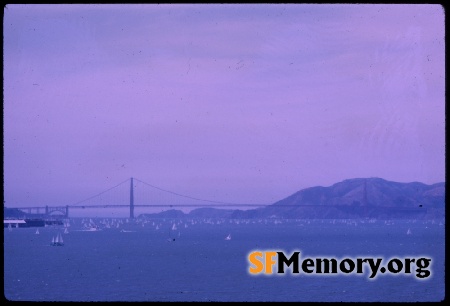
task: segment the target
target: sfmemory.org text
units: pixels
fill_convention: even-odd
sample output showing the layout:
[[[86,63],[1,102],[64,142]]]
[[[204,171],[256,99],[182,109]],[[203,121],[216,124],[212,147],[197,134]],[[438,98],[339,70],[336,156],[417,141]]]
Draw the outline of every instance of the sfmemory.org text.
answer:
[[[286,256],[283,251],[261,251],[257,250],[248,254],[248,261],[250,265],[248,272],[252,275],[259,275],[257,274],[269,275],[274,274],[281,275],[285,274],[285,267],[290,268],[291,274],[303,274],[307,275],[312,274],[318,275],[357,274],[362,275],[367,271],[370,279],[374,279],[380,274],[390,273],[395,275],[402,274],[408,274],[413,275],[419,279],[424,279],[431,276],[431,258],[424,257],[410,258],[391,258],[387,260],[383,258],[344,258],[340,259],[332,258],[300,258],[300,251],[294,251],[290,256]]]

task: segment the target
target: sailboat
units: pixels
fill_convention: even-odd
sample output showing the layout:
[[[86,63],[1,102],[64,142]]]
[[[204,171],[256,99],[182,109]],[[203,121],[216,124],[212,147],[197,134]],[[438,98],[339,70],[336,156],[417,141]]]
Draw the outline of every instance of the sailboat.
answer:
[[[12,231],[12,227],[10,222],[8,225],[8,230],[11,231]]]
[[[174,223],[169,234],[170,236],[167,240],[168,242],[172,242],[175,241],[175,232],[177,229],[176,224]],[[178,234],[180,234],[179,232]]]
[[[36,234],[40,234],[39,231],[39,229],[37,229],[35,233]]]
[[[408,227],[407,234],[407,235],[411,235],[412,233],[410,229]]]
[[[224,239],[227,240],[231,240],[231,234],[230,234]]]
[[[65,227],[64,234],[68,234],[69,232],[67,227]]]
[[[57,246],[61,246],[64,245],[63,240],[61,233],[60,232],[57,236],[55,241]]]
[[[64,245],[63,240],[61,233],[57,233],[59,234],[57,236],[52,238],[52,240],[51,245],[54,246],[62,246]]]

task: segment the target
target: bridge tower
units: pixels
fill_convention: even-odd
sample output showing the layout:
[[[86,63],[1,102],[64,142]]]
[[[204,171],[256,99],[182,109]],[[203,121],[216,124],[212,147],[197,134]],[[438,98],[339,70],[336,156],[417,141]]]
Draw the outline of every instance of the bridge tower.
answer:
[[[134,219],[134,201],[133,184],[133,179],[131,176],[130,185],[130,218],[133,219]]]

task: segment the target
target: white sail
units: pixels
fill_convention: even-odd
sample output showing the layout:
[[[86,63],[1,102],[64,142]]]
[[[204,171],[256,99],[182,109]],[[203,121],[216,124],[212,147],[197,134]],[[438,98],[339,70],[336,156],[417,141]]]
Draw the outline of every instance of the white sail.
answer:
[[[37,229],[35,233],[36,234],[40,234],[39,231],[39,229]]]
[[[51,245],[56,246],[62,246],[63,244],[63,239],[61,233],[58,233],[58,235],[55,235],[57,236],[52,238],[52,242]]]
[[[64,231],[64,234],[68,234],[69,232],[67,226]]]
[[[175,222],[172,227],[172,230],[176,230],[177,228]]]
[[[224,239],[227,240],[231,240],[231,234],[230,234]]]

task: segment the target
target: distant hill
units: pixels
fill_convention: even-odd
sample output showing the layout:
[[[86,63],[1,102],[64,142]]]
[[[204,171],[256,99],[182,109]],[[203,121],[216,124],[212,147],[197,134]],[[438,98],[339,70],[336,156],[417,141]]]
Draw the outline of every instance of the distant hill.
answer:
[[[335,219],[344,218],[352,219],[365,218],[388,219],[443,219],[445,215],[445,182],[429,185],[420,182],[402,183],[389,181],[379,178],[356,178],[342,181],[329,187],[316,186],[301,190],[271,205],[261,208],[246,210],[225,210],[210,208],[202,208],[194,210],[187,214],[182,214],[186,217],[203,217],[242,218],[246,219],[259,218],[278,218],[313,219],[330,218]]]
[[[242,211],[236,216],[243,217],[263,217],[292,218],[357,218],[402,219],[406,218],[433,219],[444,218],[445,204],[445,183],[439,183],[431,185],[427,185],[419,182],[403,183],[389,181],[379,178],[357,178],[345,180],[328,187],[317,186],[301,190],[269,206],[252,211]]]
[[[222,209],[210,208],[199,208],[193,210],[187,214],[180,210],[173,209],[165,211],[158,213],[150,213],[142,214],[138,217],[151,218],[174,218],[172,219],[179,218],[231,218],[233,210]]]
[[[19,209],[15,208],[8,208],[4,207],[3,214],[4,214],[4,218],[15,219],[22,219],[27,218],[29,214],[26,213]]]
[[[3,215],[4,219],[36,219],[45,218],[45,214],[39,214],[27,213],[24,211],[18,208],[10,208],[4,207],[3,211]]]

